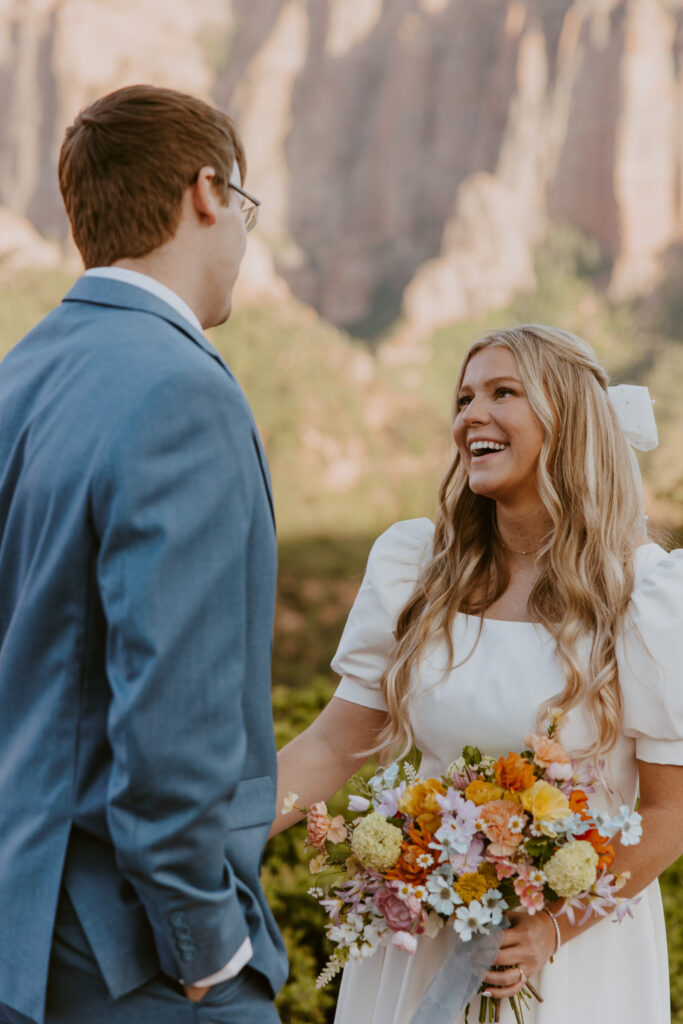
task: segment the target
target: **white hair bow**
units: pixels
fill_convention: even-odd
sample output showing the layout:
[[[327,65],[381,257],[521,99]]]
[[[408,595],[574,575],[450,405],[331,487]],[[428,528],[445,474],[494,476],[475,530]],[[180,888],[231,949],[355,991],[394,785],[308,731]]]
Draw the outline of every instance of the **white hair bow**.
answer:
[[[631,385],[620,385],[608,387],[608,395],[625,436],[630,445],[642,451],[649,451],[657,447],[659,441],[657,428],[653,410],[653,404],[647,387]]]

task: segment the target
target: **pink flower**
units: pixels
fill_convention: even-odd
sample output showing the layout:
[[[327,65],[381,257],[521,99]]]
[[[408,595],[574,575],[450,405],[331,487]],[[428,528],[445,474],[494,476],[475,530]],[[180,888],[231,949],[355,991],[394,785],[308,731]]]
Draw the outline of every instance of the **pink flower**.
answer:
[[[498,879],[501,880],[511,877],[517,873],[517,867],[507,860],[503,858],[495,861],[495,863]]]
[[[347,838],[347,830],[343,815],[338,815],[330,820],[327,835],[327,840],[333,844],[345,842]]]
[[[523,826],[527,819],[515,803],[503,800],[494,800],[480,808],[479,817],[484,832],[491,842],[489,848],[490,854],[495,857],[508,857],[516,850],[523,838],[522,831]]]
[[[449,859],[451,866],[456,874],[469,873],[475,872],[484,858],[484,841],[476,836],[471,842],[465,854],[452,854]]]
[[[570,763],[566,763],[552,762],[547,766],[546,771],[547,778],[554,781],[566,781],[573,778],[573,769]]]
[[[569,758],[561,744],[559,742],[548,737],[530,733],[524,737],[524,742],[533,750],[536,763],[543,768],[547,768],[551,763],[562,764],[570,764]]]
[[[514,883],[514,888],[516,893],[520,899],[521,904],[525,907],[530,915],[532,915],[543,909],[544,904],[543,889],[532,884],[522,877],[518,877]]]
[[[392,937],[392,944],[399,949],[400,949],[411,955],[414,954],[417,948],[417,938],[408,932],[404,931],[396,931]]]
[[[451,787],[459,791],[463,791],[468,787],[469,783],[478,777],[477,769],[470,767],[465,767],[464,771],[460,772],[455,769],[455,765],[450,765],[447,773],[447,777]]]
[[[422,909],[420,901],[414,896],[401,897],[398,891],[401,883],[394,881],[390,881],[376,892],[374,896],[375,903],[378,909],[383,915],[390,929],[395,932],[408,931],[420,919]]]
[[[310,845],[324,852],[326,840],[332,843],[343,843],[347,838],[347,831],[343,815],[338,815],[330,819],[325,802],[321,801],[312,805],[307,816],[307,840]]]
[[[307,816],[307,840],[310,845],[320,850],[325,850],[325,843],[331,823],[327,810],[326,803],[322,801],[312,805]]]

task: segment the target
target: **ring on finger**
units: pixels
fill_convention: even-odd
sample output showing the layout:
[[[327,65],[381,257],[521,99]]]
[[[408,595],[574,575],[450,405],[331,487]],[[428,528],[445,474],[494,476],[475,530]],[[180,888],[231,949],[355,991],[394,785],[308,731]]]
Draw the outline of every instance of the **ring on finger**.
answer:
[[[522,985],[526,985],[527,979],[526,974],[520,965],[516,965],[519,973],[519,980]]]

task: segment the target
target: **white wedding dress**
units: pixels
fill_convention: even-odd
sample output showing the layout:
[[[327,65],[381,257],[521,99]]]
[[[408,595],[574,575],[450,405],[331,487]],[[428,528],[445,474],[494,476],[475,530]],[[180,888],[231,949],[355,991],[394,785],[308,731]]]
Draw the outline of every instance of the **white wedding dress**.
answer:
[[[538,705],[563,689],[564,679],[549,632],[534,623],[484,619],[480,640],[469,660],[446,673],[447,645],[437,642],[424,658],[410,708],[414,739],[422,754],[421,777],[440,776],[468,743],[495,757],[523,749],[523,736],[533,729]],[[653,543],[636,550],[636,579],[629,620],[618,653],[624,712],[623,734],[607,759],[606,776],[615,792],[604,790],[591,795],[591,806],[616,809],[624,802],[633,807],[638,785],[636,759],[663,764],[683,764],[683,551],[669,554]],[[621,924],[605,919],[566,944],[532,981],[545,1001],[533,1002],[525,1016],[527,1024],[666,1024],[670,1021],[666,936],[658,882],[643,891],[640,902]],[[427,518],[397,523],[378,539],[369,558],[366,574],[331,666],[343,677],[335,696],[380,710],[386,708],[378,685],[392,644],[396,617],[413,590],[420,569],[431,552],[433,525]],[[444,927],[434,940],[423,936],[413,957],[391,946],[381,947],[373,957],[345,968],[334,1024],[408,1024],[428,983],[446,959],[456,939],[452,929]],[[578,708],[566,718],[560,737],[569,752],[587,746],[590,726]],[[479,628],[479,619],[459,614],[454,625],[456,663],[470,652]],[[502,1006],[501,1023],[515,1024],[507,999]],[[478,1020],[479,1000],[475,996],[469,1013],[472,1024]]]

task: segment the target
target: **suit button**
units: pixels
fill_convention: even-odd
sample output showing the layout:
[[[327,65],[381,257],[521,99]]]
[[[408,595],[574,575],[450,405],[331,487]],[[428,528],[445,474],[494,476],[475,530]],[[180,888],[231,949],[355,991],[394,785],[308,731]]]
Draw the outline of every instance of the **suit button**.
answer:
[[[170,918],[171,924],[176,928],[183,927],[187,927],[187,921],[185,913],[181,911],[177,911],[172,914]]]

